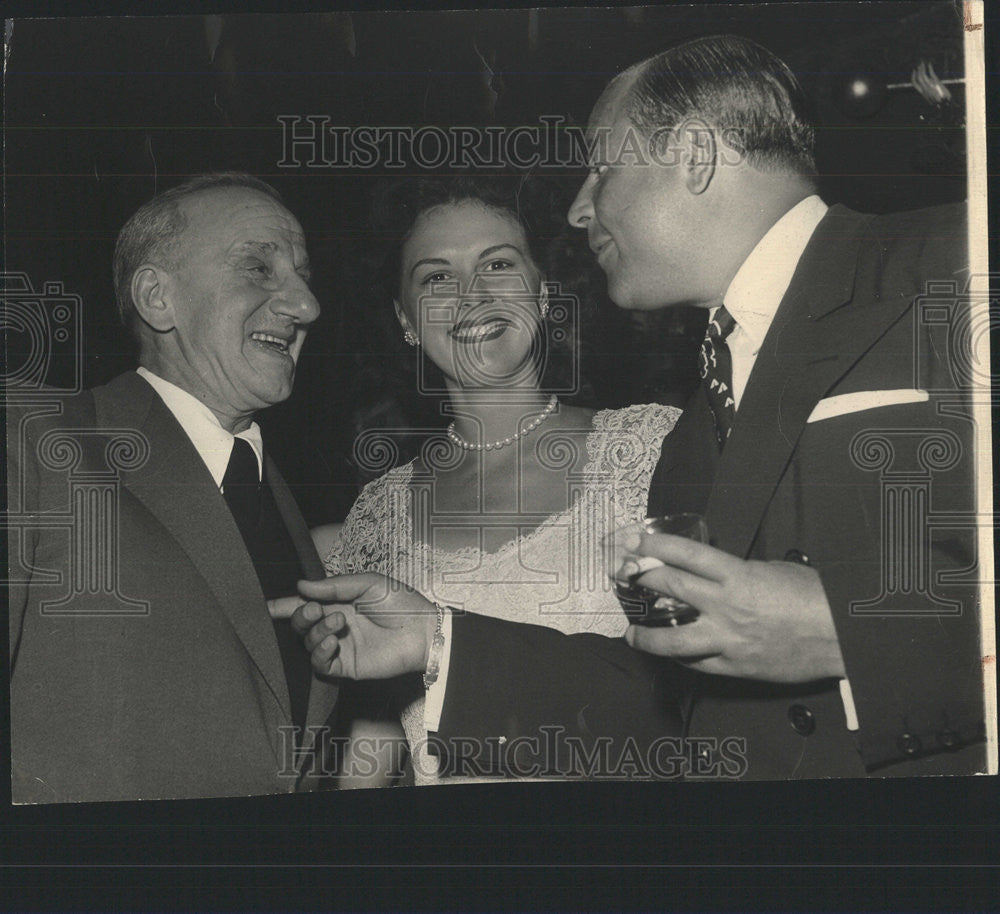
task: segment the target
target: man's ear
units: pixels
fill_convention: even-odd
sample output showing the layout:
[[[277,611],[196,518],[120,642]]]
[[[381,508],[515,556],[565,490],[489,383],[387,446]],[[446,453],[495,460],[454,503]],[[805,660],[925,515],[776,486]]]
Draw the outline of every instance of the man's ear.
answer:
[[[167,332],[175,327],[173,308],[165,294],[166,276],[162,268],[152,264],[143,264],[133,274],[131,286],[132,300],[139,315],[145,323],[158,332]]]
[[[692,194],[700,194],[707,190],[714,176],[717,165],[717,145],[714,130],[703,120],[692,117],[683,122],[677,131],[682,149],[683,161],[686,171],[685,180],[687,188]]]

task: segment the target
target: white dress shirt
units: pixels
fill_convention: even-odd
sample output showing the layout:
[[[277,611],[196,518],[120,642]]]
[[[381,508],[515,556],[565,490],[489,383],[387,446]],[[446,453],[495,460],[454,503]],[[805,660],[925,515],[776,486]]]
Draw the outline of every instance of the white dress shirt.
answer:
[[[829,208],[819,197],[812,195],[804,199],[782,216],[760,240],[736,273],[722,299],[737,325],[727,339],[732,359],[732,384],[735,406],[737,410],[760,348],[781,302],[788,288],[803,251]],[[443,631],[445,640],[437,681],[426,691],[425,724],[429,732],[438,730],[445,697],[451,643],[451,614],[445,613]],[[858,730],[858,722],[849,683],[845,678],[840,685],[848,730]],[[717,308],[710,311],[710,320],[715,314]]]
[[[736,322],[736,326],[726,341],[731,352],[733,396],[737,410],[761,345],[788,287],[805,247],[829,207],[817,196],[813,195],[803,200],[778,220],[753,249],[733,278],[723,298],[725,306]],[[710,319],[715,315],[717,308],[710,311]]]
[[[254,422],[245,430],[235,436],[222,427],[217,417],[207,406],[188,392],[156,375],[144,367],[139,367],[136,372],[148,382],[177,420],[204,462],[220,491],[236,437],[242,438],[250,444],[257,458],[259,478],[262,478],[263,458],[262,438],[259,426]]]

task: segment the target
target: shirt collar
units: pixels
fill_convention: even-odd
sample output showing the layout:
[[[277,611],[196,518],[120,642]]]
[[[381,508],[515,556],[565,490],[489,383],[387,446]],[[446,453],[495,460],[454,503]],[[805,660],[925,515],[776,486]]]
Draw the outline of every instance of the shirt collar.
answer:
[[[760,240],[737,272],[729,286],[723,299],[726,308],[751,341],[754,352],[759,349],[791,280],[805,247],[829,208],[818,195],[811,195],[801,201],[782,216]]]
[[[207,406],[185,390],[153,373],[144,367],[139,367],[136,372],[148,382],[177,420],[198,452],[212,476],[216,484],[220,488],[227,468],[235,437],[243,438],[250,444],[257,458],[259,471],[262,477],[262,462],[263,448],[260,428],[255,422],[235,436],[222,427],[217,417]]]

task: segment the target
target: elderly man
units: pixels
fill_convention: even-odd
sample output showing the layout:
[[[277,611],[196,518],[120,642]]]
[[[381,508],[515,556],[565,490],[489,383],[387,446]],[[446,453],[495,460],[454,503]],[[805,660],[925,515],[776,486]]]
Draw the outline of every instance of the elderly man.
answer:
[[[108,474],[108,442],[125,433],[145,457],[119,474],[117,551],[93,556],[63,529],[40,525],[25,533],[18,560],[32,575],[10,593],[11,718],[14,801],[39,802],[244,795],[287,792],[312,786],[315,772],[297,770],[296,733],[327,720],[336,702],[337,686],[314,678],[299,638],[268,615],[265,599],[294,591],[295,580],[323,575],[302,517],[263,444],[254,413],[288,398],[307,328],[320,313],[309,287],[309,267],[302,229],[272,187],[246,174],[199,176],[154,198],[135,213],[119,234],[114,263],[115,292],[122,320],[139,345],[139,368],[62,403],[57,414],[10,414],[9,480],[20,487],[23,511],[40,517],[83,509],[67,503],[67,473],[44,454],[52,434],[76,443],[79,453],[73,474]],[[74,602],[59,601],[69,577],[94,563],[114,563],[117,592],[84,594]],[[133,612],[120,612],[119,595],[129,599]]]
[[[550,770],[562,765],[553,733],[583,741],[585,758],[606,734],[615,748],[630,727],[649,774],[773,778],[976,772],[985,769],[980,625],[975,586],[967,583],[975,566],[972,475],[974,448],[966,396],[942,346],[920,322],[916,301],[936,282],[958,307],[967,268],[966,226],[961,205],[879,218],[828,206],[817,196],[812,134],[796,79],[782,62],[750,40],[724,36],[691,41],[628,69],[609,84],[591,115],[591,169],[570,211],[570,223],[587,231],[616,305],[634,310],[684,304],[709,309],[710,321],[701,361],[703,382],[666,442],[651,488],[648,514],[704,513],[713,545],[660,534],[635,535],[631,563],[638,583],[695,607],[674,626],[632,626],[626,644],[445,612],[437,625],[417,594],[390,593],[393,609],[424,610],[411,623],[379,614],[382,583],[364,575],[302,585],[301,594],[339,607],[305,605],[294,616],[319,669],[354,676],[376,676],[427,668],[427,723],[445,754],[480,763],[496,745],[531,744]],[[645,725],[655,716],[653,655],[690,672],[688,738],[676,766],[655,766],[659,747]],[[952,520],[937,533],[925,531],[929,511]],[[621,776],[636,768],[634,754],[621,753]]]

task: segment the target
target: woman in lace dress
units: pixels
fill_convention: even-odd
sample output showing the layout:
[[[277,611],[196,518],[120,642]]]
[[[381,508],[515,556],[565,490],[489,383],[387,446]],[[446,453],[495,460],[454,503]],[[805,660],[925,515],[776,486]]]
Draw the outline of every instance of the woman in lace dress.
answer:
[[[324,563],[329,573],[379,572],[415,588],[431,601],[492,616],[553,627],[567,633],[592,632],[617,639],[628,625],[608,582],[600,541],[608,531],[643,518],[649,482],[663,439],[677,420],[677,409],[653,404],[597,412],[564,403],[546,389],[547,352],[545,326],[554,299],[538,265],[543,262],[532,226],[525,187],[499,179],[429,178],[404,182],[384,199],[379,233],[396,243],[387,263],[394,280],[394,306],[401,332],[443,375],[451,421],[446,433],[429,435],[419,457],[371,481],[359,495]],[[421,690],[405,698],[401,714],[417,785],[437,782],[436,756],[428,752]],[[366,727],[359,722],[353,735],[363,739]]]

